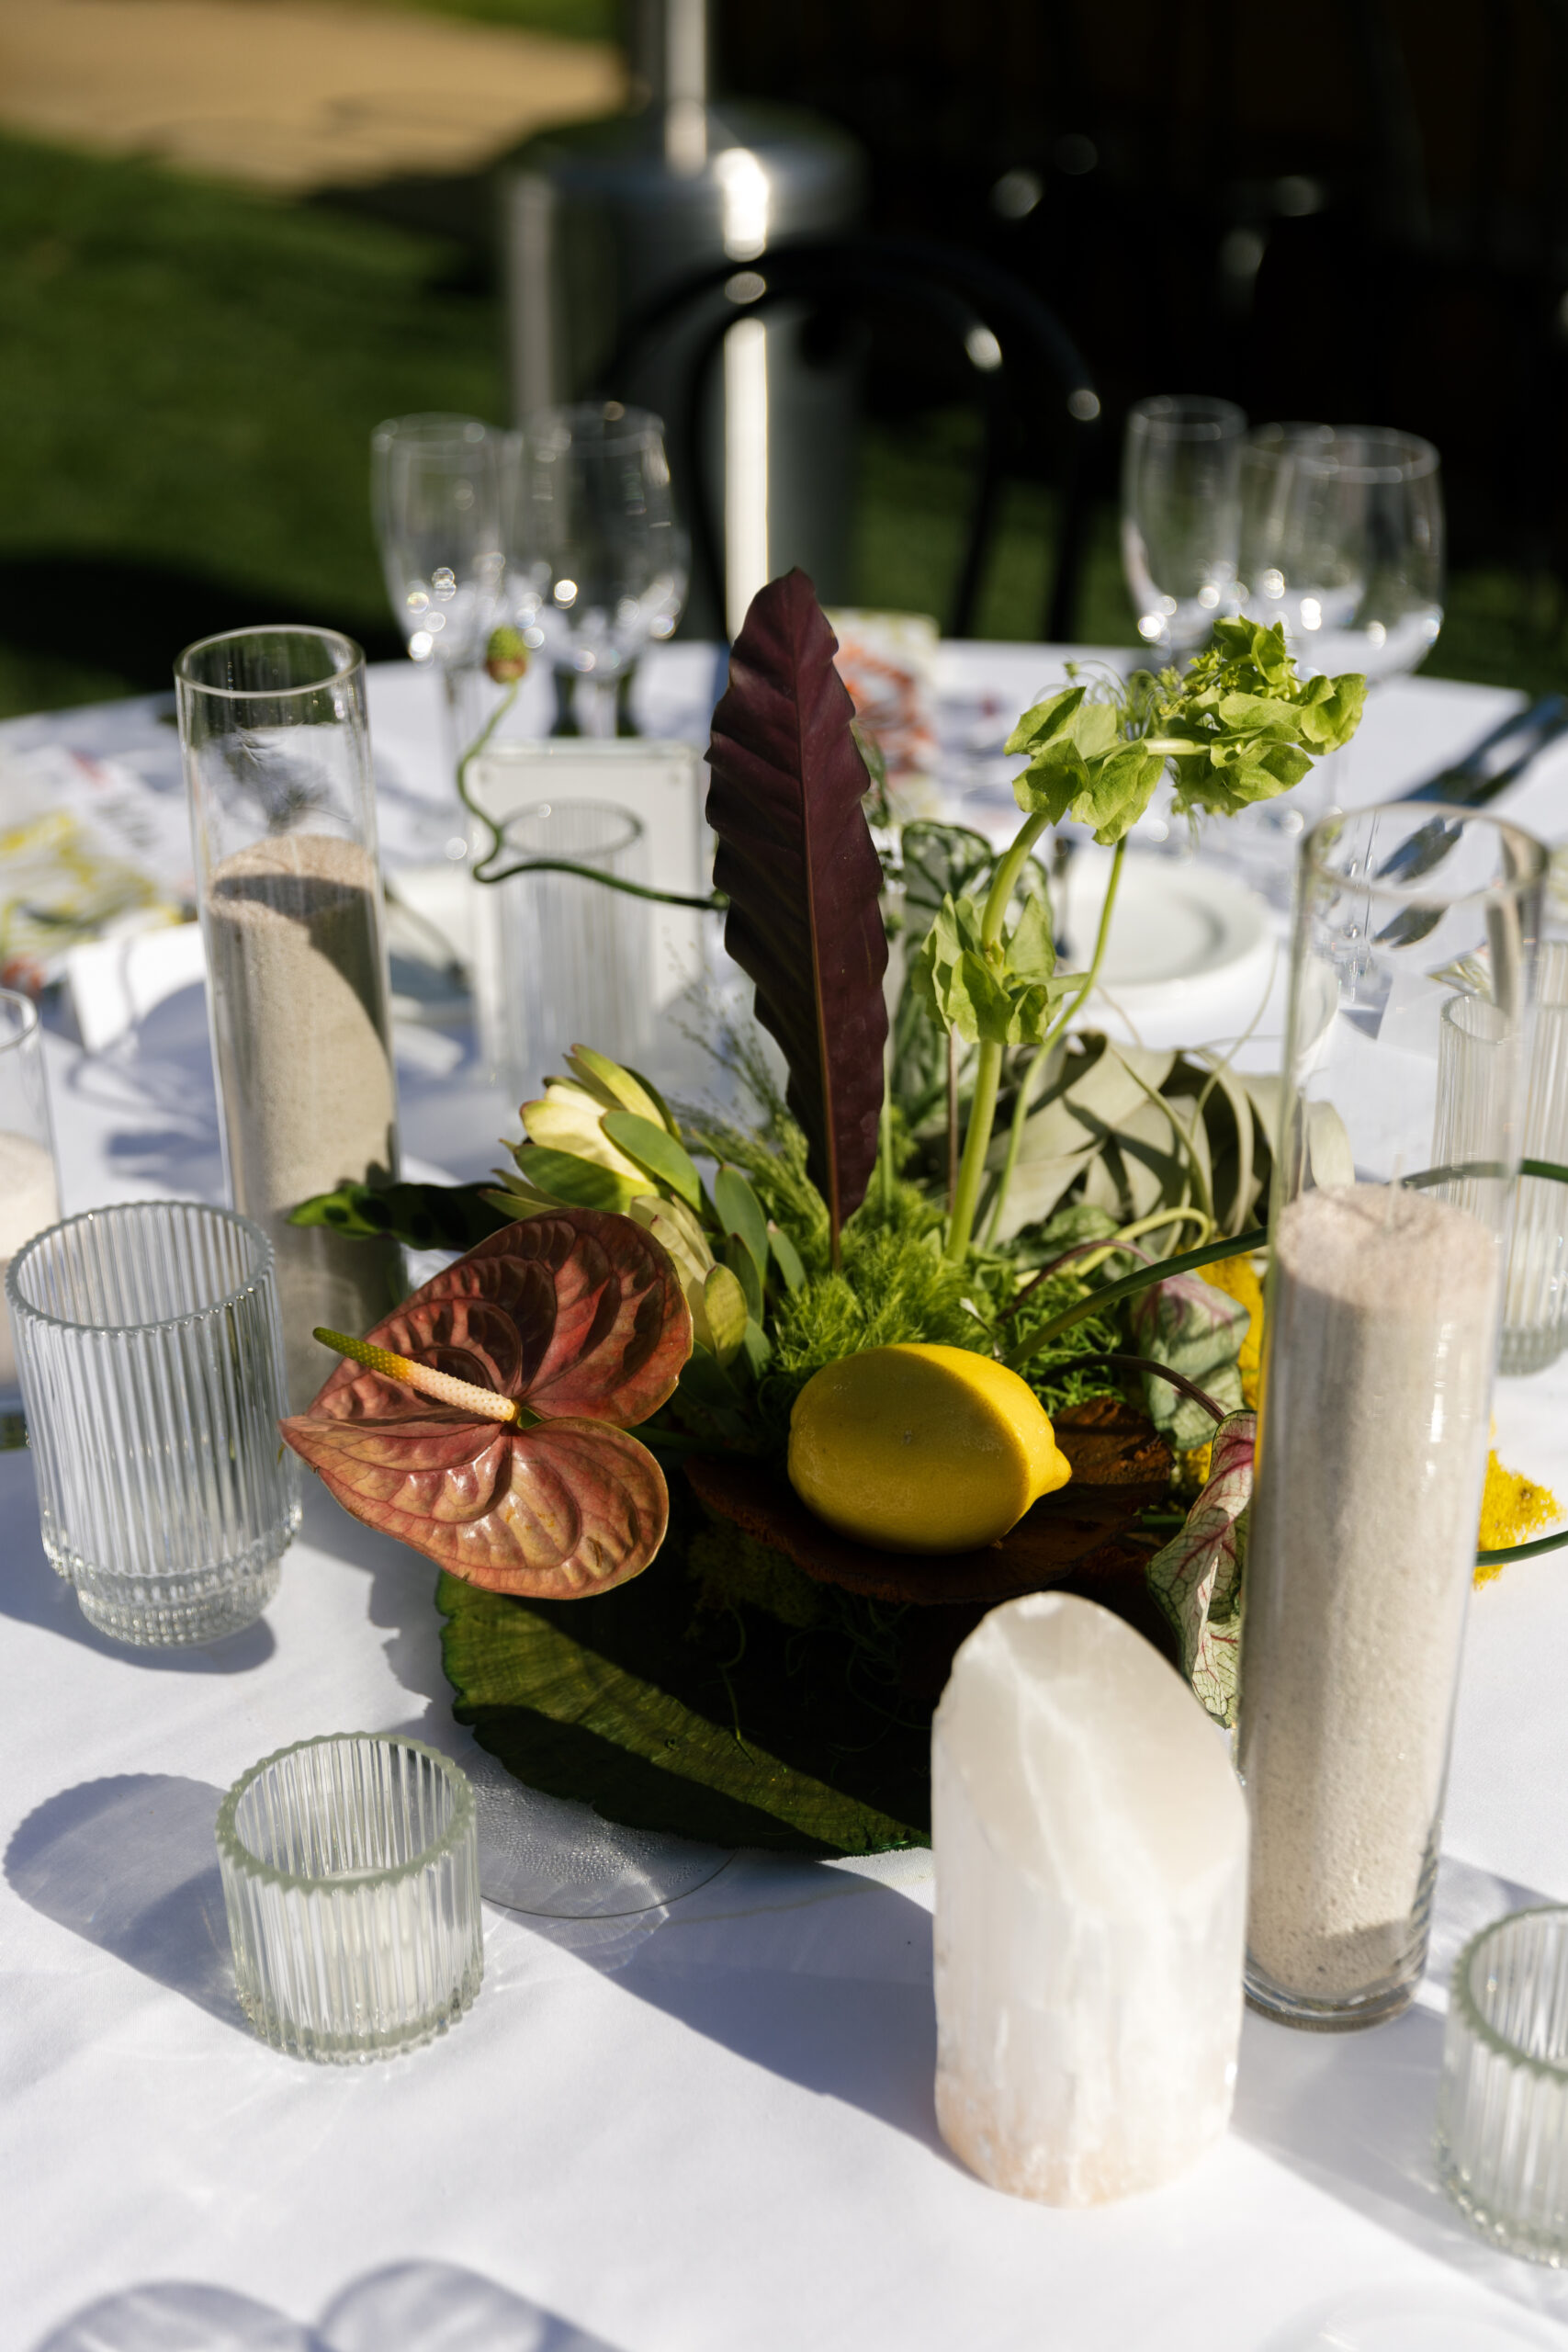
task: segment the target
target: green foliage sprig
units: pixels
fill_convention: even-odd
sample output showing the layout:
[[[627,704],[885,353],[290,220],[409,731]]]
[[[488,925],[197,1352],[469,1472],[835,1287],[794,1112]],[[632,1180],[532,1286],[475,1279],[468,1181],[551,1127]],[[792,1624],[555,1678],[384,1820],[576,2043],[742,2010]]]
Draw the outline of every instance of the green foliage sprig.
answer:
[[[1089,827],[1101,845],[1117,845],[1143,815],[1168,764],[1173,768],[1177,812],[1228,815],[1281,794],[1303,779],[1315,759],[1343,748],[1360,723],[1367,684],[1360,674],[1301,678],[1286,646],[1283,627],[1223,619],[1215,625],[1214,642],[1181,671],[1135,672],[1124,682],[1112,672],[1089,673],[1069,664],[1070,684],[1025,713],[1007,741],[1008,752],[1029,754],[1029,764],[1014,785],[1020,808],[1053,825],[1068,816]]]
[[[1364,677],[1299,678],[1280,626],[1224,620],[1216,624],[1213,644],[1181,672],[1081,673],[1071,664],[1068,684],[1023,714],[1006,748],[1029,756],[1013,789],[1025,821],[995,868],[985,895],[947,893],[911,967],[912,984],[942,1029],[977,1044],[971,1111],[948,1224],[947,1254],[962,1263],[972,1246],[1007,1046],[1032,1044],[1043,1054],[1059,1037],[1093,985],[1103,954],[1127,836],[1145,809],[1168,765],[1174,770],[1177,810],[1227,815],[1288,790],[1307,774],[1314,758],[1342,747],[1355,731],[1365,699]],[[1048,909],[1032,895],[1009,929],[1010,906],[1040,834],[1070,817],[1115,852],[1100,934],[1089,970],[1071,983],[1055,975]]]

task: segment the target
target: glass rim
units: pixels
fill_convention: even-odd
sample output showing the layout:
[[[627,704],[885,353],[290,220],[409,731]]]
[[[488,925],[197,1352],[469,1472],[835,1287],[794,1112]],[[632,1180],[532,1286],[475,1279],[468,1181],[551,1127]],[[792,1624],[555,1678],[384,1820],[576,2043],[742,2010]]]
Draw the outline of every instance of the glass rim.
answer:
[[[254,1763],[232,1784],[220,1803],[214,1833],[220,1855],[237,1873],[272,1886],[310,1894],[395,1883],[422,1875],[444,1855],[457,1851],[477,1826],[477,1807],[472,1785],[459,1764],[430,1745],[397,1732],[328,1732],[290,1743]],[[313,1873],[286,1870],[265,1860],[243,1843],[235,1826],[238,1808],[245,1794],[264,1774],[290,1758],[318,1747],[362,1745],[407,1750],[434,1763],[453,1796],[453,1814],[445,1830],[417,1854],[401,1862],[359,1870]]]
[[[664,418],[649,409],[614,400],[599,401],[588,401],[550,404],[525,413],[515,431],[525,446],[530,442],[553,439],[569,444],[580,435],[607,442],[645,438],[650,435],[664,438]]]
[[[1551,856],[1544,844],[1527,830],[1487,811],[1413,799],[1393,799],[1323,816],[1305,834],[1301,850],[1303,876],[1337,889],[1354,888],[1372,899],[1404,910],[1418,906],[1451,910],[1469,905],[1501,905],[1517,899],[1524,891],[1545,881]],[[1506,839],[1525,853],[1525,869],[1513,878],[1447,891],[1432,886],[1432,876],[1424,875],[1405,883],[1374,874],[1349,875],[1326,864],[1323,853],[1351,826],[1397,813],[1463,828],[1482,828],[1500,840]]]
[[[1193,394],[1161,394],[1147,397],[1134,403],[1126,414],[1129,432],[1136,425],[1152,429],[1170,439],[1200,441],[1218,440],[1245,434],[1247,424],[1246,413],[1238,404],[1218,396]]]
[[[1468,1045],[1483,1046],[1515,1042],[1519,1034],[1517,1023],[1489,997],[1466,987],[1457,989],[1444,1002],[1438,1014],[1439,1023]],[[1473,1009],[1493,1014],[1504,1024],[1501,1035],[1491,1037],[1464,1024]]]
[[[513,828],[532,819],[549,818],[558,810],[581,811],[612,820],[622,829],[618,838],[570,854],[585,862],[596,856],[611,855],[630,848],[646,836],[646,821],[635,812],[612,802],[575,797],[557,801],[547,797],[514,810],[502,823],[502,839],[509,841]]]
[[[130,1335],[175,1329],[199,1323],[254,1295],[274,1272],[276,1254],[269,1238],[255,1221],[233,1210],[200,1202],[174,1200],[106,1203],[58,1220],[27,1240],[10,1261],[6,1271],[5,1290],[9,1306],[33,1322],[63,1331],[120,1339]],[[154,1209],[193,1212],[237,1228],[263,1252],[259,1265],[243,1282],[201,1306],[136,1322],[107,1324],[61,1317],[24,1297],[20,1289],[20,1273],[44,1245],[72,1228],[103,1219]]]
[[[254,624],[215,633],[188,645],[178,656],[174,673],[181,690],[237,703],[279,703],[321,693],[326,689],[350,681],[356,671],[363,672],[366,658],[358,644],[341,631],[312,624],[280,622]],[[208,681],[194,674],[190,666],[197,657],[214,649],[260,638],[311,639],[322,647],[334,649],[332,664],[317,678],[297,684],[251,687],[235,686]]]
[[[26,991],[6,987],[0,987],[0,1007],[15,1007],[21,1015],[20,1024],[14,1035],[0,1037],[0,1053],[5,1053],[24,1046],[40,1034],[40,1018],[37,1003]]]
[[[1511,2065],[1528,2070],[1541,2080],[1568,2086],[1568,2061],[1557,2062],[1532,2054],[1500,2032],[1482,2012],[1471,1987],[1471,1972],[1485,1946],[1529,1919],[1556,1918],[1568,1927],[1568,1904],[1545,1904],[1526,1907],[1488,1924],[1467,1940],[1454,1963],[1450,1984],[1450,2005],[1457,2005],[1463,2028],[1492,2052]]]
[[[373,448],[389,449],[400,441],[410,444],[439,442],[444,439],[461,440],[477,447],[492,435],[499,436],[502,430],[468,413],[434,411],[412,413],[382,420],[372,430],[370,437]]]
[[[1393,485],[1427,479],[1440,469],[1440,454],[1433,444],[1422,437],[1398,428],[1360,424],[1320,425],[1292,420],[1249,427],[1245,438],[1245,454],[1272,463],[1290,462],[1325,478],[1362,486]],[[1382,460],[1346,461],[1335,457],[1331,443],[1359,437],[1395,453]],[[1320,436],[1316,447],[1308,441],[1270,449],[1262,436],[1271,434],[1313,434]]]

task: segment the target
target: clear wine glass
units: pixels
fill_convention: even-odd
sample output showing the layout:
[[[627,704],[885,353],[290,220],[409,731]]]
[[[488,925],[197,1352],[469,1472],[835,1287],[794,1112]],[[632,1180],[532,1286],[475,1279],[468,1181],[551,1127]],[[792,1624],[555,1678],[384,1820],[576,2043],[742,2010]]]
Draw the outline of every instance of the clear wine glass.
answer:
[[[451,762],[454,769],[464,741],[457,700],[461,678],[483,660],[491,631],[500,616],[504,562],[501,481],[506,437],[474,417],[432,412],[387,420],[372,435],[372,503],[389,596],[413,662],[436,667],[445,685]]]
[[[1430,443],[1392,429],[1298,423],[1260,425],[1247,435],[1241,455],[1241,517],[1237,590],[1243,612],[1265,623],[1281,622],[1299,669],[1310,673],[1362,673],[1372,687],[1416,669],[1435,642],[1442,619],[1444,520],[1438,456]],[[1211,828],[1207,839],[1213,853],[1232,858],[1275,904],[1289,903],[1298,840],[1330,808],[1348,805],[1355,744],[1320,763],[1296,789]]]
[[[545,650],[556,672],[561,711],[559,731],[609,737],[616,733],[629,681],[646,644],[671,637],[684,603],[689,566],[686,537],[674,514],[661,421],[648,412],[612,401],[554,408],[525,418],[509,470],[510,511],[507,531],[512,613],[527,644]]]
[[[1329,674],[1360,671],[1372,684],[1414,671],[1430,650],[1441,627],[1444,572],[1444,518],[1438,452],[1418,436],[1384,428],[1291,424],[1264,425],[1248,435],[1243,450],[1239,581],[1243,607],[1253,618],[1284,621],[1291,648],[1303,667]]]
[[[1138,401],[1129,413],[1124,447],[1122,497],[1122,559],[1142,641],[1163,662],[1182,662],[1202,645],[1218,616],[1234,607],[1239,533],[1239,458],[1247,417],[1230,401],[1206,396],[1162,395]]]

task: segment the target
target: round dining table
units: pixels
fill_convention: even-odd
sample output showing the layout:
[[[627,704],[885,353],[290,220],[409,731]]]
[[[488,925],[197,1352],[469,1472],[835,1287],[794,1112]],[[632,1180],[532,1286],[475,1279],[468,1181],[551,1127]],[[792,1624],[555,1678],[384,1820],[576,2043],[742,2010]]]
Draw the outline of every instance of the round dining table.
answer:
[[[1568,1898],[1568,1550],[1511,1565],[1472,1597],[1427,1974],[1413,2007],[1375,2030],[1316,2036],[1247,2016],[1231,2129],[1206,2159],[1166,2189],[1089,2211],[1055,2211],[987,2189],[947,2152],[934,2122],[931,1856],[923,1850],[840,1862],[739,1851],[691,1893],[615,1916],[555,1917],[485,1905],[483,1990],[460,2026],[414,2054],[364,2067],[308,2064],[263,2046],[237,2006],[212,1831],[221,1793],[256,1759],[317,1732],[402,1730],[463,1754],[442,1664],[430,1563],[352,1521],[317,1487],[265,1620],[210,1648],[126,1649],[91,1631],[43,1555],[28,1453],[0,1455],[0,2352],[1283,2352],[1320,2345],[1444,2347],[1568,2343],[1568,2278],[1489,2248],[1450,2205],[1431,2156],[1449,1969],[1470,1932],[1520,1905]],[[45,1043],[65,1213],[138,1197],[224,1197],[200,975],[89,1053],[56,1010]],[[1064,648],[943,645],[934,673],[948,808],[988,825],[1007,801],[1006,728],[1063,670]],[[412,1166],[480,1176],[517,1120],[462,1027],[397,1029],[402,1142]],[[428,862],[452,816],[435,681],[408,664],[368,673],[387,870]],[[1359,801],[1393,797],[1465,752],[1524,700],[1501,690],[1415,678],[1376,694],[1341,790]],[[182,791],[167,699],[152,696],[0,725],[0,766],[52,746],[83,763],[119,762],[157,795]],[[1496,1387],[1496,1445],[1505,1461],[1568,1497],[1568,1363]],[[649,659],[637,709],[648,732],[702,742],[724,668],[716,648],[678,645]],[[1552,843],[1568,837],[1568,749],[1559,746],[1494,804]],[[1247,1044],[1255,1067],[1278,1061],[1278,980]],[[549,698],[543,680],[522,721],[543,731]]]

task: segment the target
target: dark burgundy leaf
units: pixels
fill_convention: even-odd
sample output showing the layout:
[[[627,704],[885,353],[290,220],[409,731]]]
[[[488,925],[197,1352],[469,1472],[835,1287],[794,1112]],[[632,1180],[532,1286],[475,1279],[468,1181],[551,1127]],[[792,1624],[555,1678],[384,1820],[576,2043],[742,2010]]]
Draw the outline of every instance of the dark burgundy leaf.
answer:
[[[730,900],[725,933],[727,951],[755,983],[757,1017],[784,1050],[789,1072],[787,1102],[808,1139],[810,1173],[828,1203],[834,1234],[862,1201],[876,1159],[887,1022],[881,985],[888,953],[879,906],[881,869],[862,806],[869,777],[851,731],[854,707],[833,664],[836,643],[807,576],[797,569],[758,592],[732,652],[728,687],[715,714],[708,759],[712,775],[706,815],[719,841],[714,880]]]

